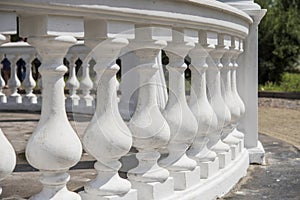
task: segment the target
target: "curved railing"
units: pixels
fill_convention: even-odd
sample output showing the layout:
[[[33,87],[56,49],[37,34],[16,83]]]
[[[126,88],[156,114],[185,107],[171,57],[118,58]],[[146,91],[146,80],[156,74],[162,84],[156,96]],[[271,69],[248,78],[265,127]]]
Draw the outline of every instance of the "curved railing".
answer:
[[[27,42],[2,44],[0,51],[11,63],[11,74],[8,83],[9,90],[5,89],[3,78],[0,79],[0,110],[41,110],[41,118],[26,147],[26,157],[29,164],[42,172],[43,190],[31,199],[195,199],[199,198],[212,199],[224,195],[245,175],[250,162],[261,162],[263,151],[257,139],[257,130],[253,129],[253,125],[257,127],[257,104],[253,109],[253,101],[258,100],[255,91],[257,65],[257,26],[265,11],[251,1],[241,1],[241,5],[248,5],[245,9],[234,1],[226,3],[215,1],[194,0],[139,1],[135,0],[111,1],[36,1],[13,1],[0,1],[0,13],[6,24],[0,27],[2,39],[16,27],[15,20],[18,15],[20,36],[27,38]],[[69,179],[68,169],[80,161],[82,148],[97,161],[94,166],[99,176],[84,186],[84,190],[79,193],[68,191],[65,186]],[[66,111],[76,113],[89,113],[93,115],[80,140],[67,120]],[[42,62],[39,71],[41,77],[39,81],[33,80],[31,63],[36,57]],[[18,78],[17,63],[21,57],[25,61],[26,75],[22,84]],[[191,72],[191,92],[187,102],[184,71],[188,66]],[[15,166],[13,152],[9,150],[10,159],[2,171],[8,172]],[[120,100],[118,100],[116,74],[120,68],[121,64]],[[163,49],[169,61],[165,70],[160,60]],[[80,76],[75,72],[78,58],[82,61]],[[7,151],[9,144],[1,132],[1,142]],[[32,90],[38,86],[41,90],[41,95],[35,95]],[[69,63],[69,70],[63,64],[64,57]],[[119,177],[119,170],[125,173],[126,179]],[[96,73],[94,78],[90,76],[91,67]],[[64,73],[69,72],[69,77],[64,81]],[[190,59],[189,67],[185,61],[187,55]],[[25,90],[25,94],[20,94],[20,86]],[[69,94],[64,95],[65,86]]]

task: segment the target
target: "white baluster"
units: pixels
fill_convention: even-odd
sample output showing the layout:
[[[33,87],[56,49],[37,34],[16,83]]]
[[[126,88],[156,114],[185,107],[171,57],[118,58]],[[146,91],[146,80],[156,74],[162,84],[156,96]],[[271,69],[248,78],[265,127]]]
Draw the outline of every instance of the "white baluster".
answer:
[[[36,48],[42,60],[42,64],[38,71],[42,74],[43,84],[43,99],[41,117],[37,127],[28,142],[26,149],[26,157],[30,165],[40,170],[43,173],[40,180],[43,185],[43,190],[29,199],[34,200],[59,200],[66,199],[79,200],[81,199],[78,194],[68,191],[65,184],[69,181],[70,177],[67,171],[70,167],[74,166],[80,159],[82,151],[81,143],[78,137],[68,121],[65,109],[64,81],[63,76],[67,69],[63,64],[63,59],[67,52],[70,46],[76,43],[76,39],[71,36],[60,36],[56,37],[34,37],[28,38],[28,42]]]
[[[1,65],[0,70],[0,104],[2,103],[6,103],[7,101],[6,95],[2,92],[2,91],[5,86],[5,82],[2,76],[2,72],[1,74],[2,68],[3,66],[0,64]],[[0,34],[0,45],[5,42],[7,38],[4,35]],[[0,63],[3,59],[3,54],[0,54],[0,59],[1,59]]]
[[[80,83],[80,89],[82,92],[82,96],[80,99],[80,105],[82,105],[84,107],[88,106],[88,107],[92,106],[93,98],[90,94],[90,92],[93,87],[93,83],[90,77],[90,63],[89,65],[90,59],[84,59],[82,65],[83,69],[82,70],[83,74],[82,75],[82,79]]]
[[[206,86],[206,71],[208,67],[206,60],[209,55],[209,52],[213,50],[213,46],[207,43],[207,31],[199,31],[199,42],[194,49],[193,49],[188,53],[191,59],[191,63],[190,67],[192,75],[191,86],[191,93],[189,105],[192,111],[198,122],[198,130],[195,139],[188,152],[189,156],[196,160],[201,169],[201,178],[207,178],[211,176],[216,173],[219,169],[219,160],[216,153],[208,148],[207,144],[212,136],[213,139],[217,126],[217,118],[209,102],[207,97]]]
[[[24,85],[26,93],[26,94],[23,99],[25,104],[35,104],[37,103],[37,99],[36,95],[32,93],[33,91],[33,89],[36,85],[36,83],[32,76],[32,66],[31,64],[34,59],[35,56],[33,55],[31,55],[25,59],[26,65],[26,74],[23,85]]]
[[[17,64],[16,64],[19,59],[19,55],[11,55],[13,56],[9,56],[9,58],[11,65],[11,71],[10,78],[8,81],[8,85],[11,90],[11,93],[8,98],[8,103],[14,104],[18,104],[22,103],[22,98],[20,94],[18,93],[18,89],[21,85],[20,81],[17,76]]]
[[[218,122],[217,129],[210,136],[210,140],[207,146],[217,153],[219,158],[220,163],[219,168],[223,168],[230,162],[231,158],[230,146],[222,142],[221,137],[223,133],[223,128],[229,124],[231,117],[230,112],[224,101],[222,97],[221,90],[221,83],[220,70],[223,66],[220,60],[226,50],[224,43],[224,39],[223,35],[218,34],[218,43],[215,47],[210,53],[211,59],[208,59],[207,82],[208,89],[209,93],[210,103],[217,117]],[[213,38],[214,40],[217,38]]]
[[[2,72],[1,74],[2,66],[0,69],[0,104],[5,103],[7,103],[7,99],[6,95],[2,92],[5,85],[5,82],[3,78],[2,77]],[[3,56],[1,53],[0,56],[1,61],[3,60]],[[0,40],[1,38],[1,33],[0,35]]]
[[[11,174],[16,164],[16,157],[15,152],[12,146],[7,139],[0,128],[0,153],[1,157],[0,162],[0,181],[2,180],[10,174]],[[0,196],[2,192],[2,189],[0,186]]]
[[[245,113],[245,105],[237,91],[237,83],[236,85],[237,80],[236,73],[239,66],[237,62],[237,59],[242,52],[243,54],[242,41],[243,40],[234,40],[232,43],[232,48],[233,48],[235,53],[232,59],[233,66],[231,70],[231,84],[232,94],[234,99],[240,110],[240,112],[238,117],[234,123],[232,124],[234,128],[232,132],[232,135],[237,138],[241,140],[240,152],[243,150],[244,146],[244,134],[241,132],[237,130],[237,126],[241,118]]]
[[[76,75],[76,65],[75,63],[78,56],[77,55],[73,55],[68,59],[70,63],[69,66],[69,75],[68,79],[66,83],[66,88],[69,89],[69,95],[67,98],[66,102],[67,106],[67,110],[72,110],[73,106],[78,106],[79,104],[79,97],[77,94],[77,90],[79,87],[79,82]]]
[[[132,184],[133,188],[138,189],[138,198],[142,200],[145,192],[151,195],[155,200],[173,194],[173,179],[169,177],[169,172],[158,165],[157,161],[160,156],[159,149],[167,145],[170,135],[170,129],[166,121],[160,111],[157,103],[155,74],[159,68],[155,62],[156,57],[161,49],[167,45],[165,41],[156,41],[152,39],[153,33],[151,28],[145,27],[136,27],[135,31],[135,40],[132,41],[131,46],[135,51],[140,63],[137,67],[137,71],[139,79],[139,90],[138,94],[137,107],[129,123],[129,127],[133,135],[133,144],[139,152],[136,155],[139,162],[137,167],[128,171],[127,175]],[[162,193],[158,192],[160,191],[165,191]]]
[[[240,113],[240,109],[238,105],[237,105],[232,93],[231,86],[231,73],[230,71],[233,65],[231,61],[232,55],[233,57],[233,52],[231,48],[229,49],[231,45],[231,39],[227,37],[226,39],[227,43],[225,44],[227,49],[224,54],[221,60],[223,67],[221,70],[221,74],[223,86],[222,89],[222,94],[224,101],[228,108],[231,114],[231,119],[230,123],[226,126],[224,127],[223,132],[222,138],[224,142],[230,146],[233,160],[236,158],[239,152],[239,145],[240,141],[231,134],[230,134],[233,130],[232,124],[239,118]]]
[[[116,81],[116,74],[119,69],[118,65],[113,63],[121,48],[128,44],[127,39],[108,39],[100,44],[92,51],[96,62],[96,64],[94,68],[98,75],[99,79],[97,90],[97,104],[96,111],[83,136],[83,144],[86,151],[97,159],[95,166],[98,176],[84,187],[85,191],[80,194],[84,200],[101,199],[109,199],[113,197],[116,199],[136,199],[137,195],[134,190],[129,193],[131,186],[130,182],[119,177],[118,172],[121,166],[121,164],[118,160],[129,151],[132,144],[132,138],[131,133],[119,114],[117,102]]]
[[[184,72],[187,67],[184,61],[184,59],[190,49],[194,47],[194,43],[185,43],[183,30],[178,29],[173,29],[172,33],[173,37],[173,41],[168,43],[168,45],[165,49],[170,62],[167,68],[169,72],[169,96],[166,107],[163,114],[170,127],[171,135],[170,140],[167,147],[168,151],[168,156],[160,161],[159,164],[169,170],[170,174],[174,179],[175,190],[182,190],[197,184],[200,180],[200,169],[199,167],[195,170],[197,163],[186,155],[186,151],[192,143],[198,128],[197,122],[193,114],[187,104],[185,94],[185,81]]]

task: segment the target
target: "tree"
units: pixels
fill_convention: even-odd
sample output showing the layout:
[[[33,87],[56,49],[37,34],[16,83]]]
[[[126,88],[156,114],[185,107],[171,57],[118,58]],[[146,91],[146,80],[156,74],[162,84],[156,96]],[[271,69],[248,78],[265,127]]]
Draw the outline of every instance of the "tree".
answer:
[[[300,46],[300,0],[256,0],[257,3],[268,10],[267,14],[261,22],[259,28],[259,51],[258,49],[259,57],[259,83],[263,84],[268,81],[279,83],[281,80],[283,72],[293,69],[299,64]]]

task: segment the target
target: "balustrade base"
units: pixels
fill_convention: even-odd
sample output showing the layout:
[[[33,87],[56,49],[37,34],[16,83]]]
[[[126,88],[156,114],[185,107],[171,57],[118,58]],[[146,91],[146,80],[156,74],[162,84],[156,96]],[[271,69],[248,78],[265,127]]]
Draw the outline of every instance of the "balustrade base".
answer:
[[[231,161],[231,150],[230,150],[227,152],[217,153],[219,160],[219,168],[222,169],[226,167]]]
[[[129,192],[123,195],[104,196],[100,196],[95,194],[89,194],[84,191],[79,193],[80,197],[81,195],[82,200],[137,200],[137,191],[135,189],[131,189]]]
[[[252,164],[264,164],[265,162],[265,152],[263,146],[259,140],[257,143],[257,147],[253,148],[248,148],[249,154],[249,162]]]
[[[200,180],[200,167],[198,166],[192,171],[174,172],[170,171],[170,176],[173,177],[174,181],[174,189],[177,190],[184,190],[198,184]]]
[[[137,189],[138,193],[138,199],[141,200],[151,200],[166,199],[172,196],[174,192],[174,179],[171,177],[169,177],[165,182],[161,183],[160,182],[146,183],[141,182],[131,181],[132,185],[132,188]]]
[[[213,200],[223,196],[230,191],[239,180],[247,174],[247,170],[249,166],[249,155],[247,150],[242,152],[237,158],[237,159],[233,161],[227,166],[223,169],[218,170],[218,172],[212,176],[207,179],[202,179],[196,186],[180,191],[175,191],[173,196],[165,199],[172,200],[187,200],[196,199]]]
[[[219,162],[220,162],[218,157],[216,157],[214,161],[200,162],[200,175],[201,179],[206,179],[213,176],[215,174],[219,171]]]

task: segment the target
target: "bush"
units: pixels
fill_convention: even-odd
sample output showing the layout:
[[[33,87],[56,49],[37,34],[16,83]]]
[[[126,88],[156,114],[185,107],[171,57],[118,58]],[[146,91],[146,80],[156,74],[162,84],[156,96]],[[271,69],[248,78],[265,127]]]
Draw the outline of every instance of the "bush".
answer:
[[[300,74],[284,73],[283,77],[282,78],[281,86],[284,91],[289,92],[300,92]]]

